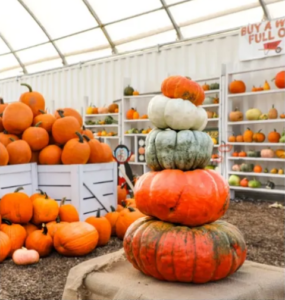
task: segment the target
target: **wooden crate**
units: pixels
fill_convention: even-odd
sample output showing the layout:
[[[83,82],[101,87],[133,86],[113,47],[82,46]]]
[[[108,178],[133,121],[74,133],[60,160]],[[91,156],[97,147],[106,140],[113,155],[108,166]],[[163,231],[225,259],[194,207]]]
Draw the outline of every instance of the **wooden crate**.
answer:
[[[38,186],[37,167],[37,163],[32,163],[28,164],[13,165],[5,166],[0,166],[0,198],[7,193],[13,192],[16,188],[21,186],[24,188],[24,192],[30,196],[31,194],[35,193]]]
[[[117,199],[117,163],[105,163],[103,164],[71,165],[62,165],[48,166],[38,165],[38,187],[46,192],[52,198],[59,202],[64,197],[66,197],[66,203],[72,203],[77,209],[79,213],[81,221],[84,221],[87,217],[95,215],[99,209],[103,217],[110,209],[110,205],[116,207]]]

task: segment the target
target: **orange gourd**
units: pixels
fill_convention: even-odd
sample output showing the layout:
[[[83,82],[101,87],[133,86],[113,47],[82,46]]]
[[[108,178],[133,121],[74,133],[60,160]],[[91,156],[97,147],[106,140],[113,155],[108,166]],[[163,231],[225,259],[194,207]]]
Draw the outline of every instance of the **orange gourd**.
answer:
[[[240,186],[244,187],[248,187],[248,179],[247,178],[243,178],[240,182]]]
[[[234,157],[238,157],[238,151],[237,153],[236,151],[232,153],[233,158]]]
[[[40,189],[38,189],[36,190],[40,192],[36,193],[34,193],[31,197],[30,195],[30,199],[32,202],[33,203],[35,199],[40,198],[41,198],[45,199],[46,197],[49,198],[45,192]]]
[[[140,117],[139,113],[136,111],[133,113],[133,119],[139,119]]]
[[[261,131],[260,129],[257,133],[254,133],[253,138],[253,142],[259,143],[264,142],[265,138],[265,136]]]
[[[253,136],[254,134],[248,127],[247,130],[244,132],[243,137],[244,142],[252,142],[253,140]]]
[[[122,185],[118,185],[117,188],[117,204],[121,204],[121,202],[125,200],[127,196],[126,184],[124,182]]]
[[[93,132],[90,130],[85,128],[84,124],[82,128],[83,128],[83,129],[81,133],[81,134],[86,136],[90,139],[94,139]]]
[[[236,142],[236,137],[234,136],[229,136],[228,141],[229,142]]]
[[[247,155],[248,154],[244,151],[242,151],[238,153],[238,156],[241,157],[246,157]]]
[[[274,131],[270,132],[268,135],[268,141],[271,143],[278,143],[280,138],[281,138],[280,132],[279,134],[276,130],[275,128]]]
[[[261,173],[263,169],[262,168],[260,165],[255,165],[253,171],[253,172],[257,173]]]
[[[282,72],[279,72],[273,80],[275,80],[275,83],[276,87],[281,88],[279,89],[284,88],[285,88],[285,71],[280,71]]]
[[[231,82],[229,86],[229,92],[232,93],[244,93],[246,90],[246,86],[244,82],[240,80],[235,80]]]
[[[33,232],[39,229],[37,226],[31,223],[26,223],[28,224],[24,224],[23,226],[26,231],[28,237],[28,235],[29,235]]]
[[[49,235],[53,238],[56,232],[68,224],[70,223],[66,222],[62,222],[59,216],[58,216],[55,221],[48,222],[46,225],[48,230]]]
[[[244,142],[244,140],[242,135],[238,135],[236,138],[236,142],[240,142],[238,143]]]
[[[132,108],[128,110],[126,114],[126,118],[130,120],[135,118],[133,118],[135,112],[137,111],[133,108]]]

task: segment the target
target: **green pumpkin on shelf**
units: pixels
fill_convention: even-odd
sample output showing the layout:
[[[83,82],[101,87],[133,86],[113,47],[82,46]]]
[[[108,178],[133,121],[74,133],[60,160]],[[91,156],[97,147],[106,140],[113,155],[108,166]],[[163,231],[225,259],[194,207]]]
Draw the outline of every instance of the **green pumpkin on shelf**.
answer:
[[[132,96],[134,91],[134,90],[129,84],[124,90],[124,95],[127,96]]]

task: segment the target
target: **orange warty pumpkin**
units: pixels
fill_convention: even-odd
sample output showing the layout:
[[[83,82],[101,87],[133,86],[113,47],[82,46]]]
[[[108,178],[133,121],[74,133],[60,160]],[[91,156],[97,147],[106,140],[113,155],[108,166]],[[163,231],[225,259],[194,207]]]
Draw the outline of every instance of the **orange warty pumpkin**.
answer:
[[[10,134],[5,130],[2,132],[0,132],[0,143],[2,143],[5,147],[12,142],[11,138],[15,140],[19,140],[18,136],[11,134]]]
[[[246,86],[244,82],[240,80],[235,80],[231,82],[229,86],[229,92],[232,93],[244,93],[246,90]]]
[[[10,165],[19,164],[24,164],[29,163],[32,157],[32,152],[29,145],[26,141],[22,140],[14,140],[12,139],[13,142],[9,144],[8,144],[6,148],[9,154],[9,163]]]
[[[147,275],[163,281],[205,283],[211,281],[216,281],[226,277],[237,271],[245,261],[247,250],[245,241],[240,231],[235,226],[224,221],[217,221],[197,228],[193,228],[164,222],[151,218],[141,218],[130,226],[124,238],[124,248],[127,258],[135,268]]]
[[[163,81],[161,86],[161,90],[164,96],[168,97],[169,98],[180,98],[184,100],[187,100],[191,102],[195,105],[198,106],[202,104],[205,98],[205,94],[204,91],[200,85],[194,81],[187,77],[177,76],[170,76]]]
[[[61,164],[61,160],[62,150],[59,146],[55,145],[48,145],[48,146],[41,150],[39,154],[39,163],[43,165],[56,165]]]
[[[53,247],[53,242],[52,237],[48,234],[48,230],[45,224],[43,224],[41,230],[37,230],[31,233],[27,238],[25,244],[27,249],[32,250],[30,249],[35,250],[39,253],[40,257],[44,257],[48,256],[51,252]]]
[[[69,140],[77,137],[76,132],[80,132],[81,131],[81,127],[78,122],[78,121],[75,117],[71,116],[65,116],[63,111],[59,110],[58,109],[58,113],[61,117],[56,120],[53,125],[52,130],[52,134],[55,141],[57,143],[62,145],[69,141]]]
[[[9,154],[5,146],[0,142],[0,166],[6,166],[8,164],[9,160]]]
[[[23,224],[27,223],[31,220],[33,213],[33,208],[32,203],[29,196],[27,194],[19,192],[24,189],[22,188],[24,187],[19,187],[12,193],[8,193],[3,196],[0,202],[0,213],[2,217],[12,222],[13,223],[18,223]]]
[[[66,143],[63,149],[61,157],[61,160],[63,164],[85,164],[88,162],[90,155],[90,148],[89,143],[85,141],[82,135],[78,132],[75,134],[79,137],[70,140]]]
[[[59,209],[59,216],[61,221],[66,222],[78,222],[79,220],[79,215],[77,209],[71,204],[65,204],[66,198],[63,198],[61,201]]]
[[[5,233],[1,231],[0,232],[0,262],[4,261],[10,252],[11,248],[11,242],[9,236]]]
[[[66,222],[62,222],[59,216],[58,216],[55,221],[50,222],[46,224],[48,231],[49,235],[53,238],[55,234],[57,231],[58,230],[63,227],[67,225],[68,224],[70,223]]]
[[[59,207],[57,203],[54,199],[48,198],[47,194],[45,198],[40,197],[35,199],[33,202],[33,212],[32,223],[36,225],[49,222],[56,220],[59,211]]]
[[[97,246],[102,246],[106,245],[109,241],[111,236],[111,232],[112,230],[111,225],[108,220],[104,217],[100,216],[100,210],[98,210],[97,213],[96,217],[92,216],[87,218],[85,221],[95,227],[99,235],[98,243]]]
[[[97,245],[98,239],[98,233],[95,227],[85,222],[74,222],[68,224],[62,228],[57,231],[54,236],[54,241],[53,243],[56,250],[61,254],[67,256],[83,256],[89,253],[95,249]]]
[[[230,197],[229,192],[229,186],[225,179],[216,172],[212,170],[206,170],[196,169],[196,170],[184,172],[180,170],[165,170],[158,172],[149,172],[142,175],[139,179],[135,187],[135,196],[137,208],[143,213],[147,215],[159,218],[160,220],[190,226],[198,226],[207,223],[213,222],[223,216],[228,209]]]
[[[6,108],[3,114],[2,120],[4,128],[10,133],[16,135],[20,134],[25,131],[28,127],[30,127],[33,121],[33,113],[31,109],[26,105],[20,102],[15,102],[10,104],[6,107]]]
[[[40,115],[40,110],[44,110],[45,108],[45,102],[44,98],[41,94],[37,92],[32,90],[31,86],[25,83],[20,84],[23,86],[26,86],[29,90],[29,91],[22,94],[19,101],[25,104],[30,107],[32,111],[34,116],[37,116],[39,113]]]
[[[125,208],[121,211],[116,223],[116,234],[118,238],[123,239],[127,230],[131,224],[135,222],[136,220],[140,218],[145,217],[145,215],[138,210],[138,209],[130,207],[126,207],[128,208]]]
[[[21,225],[17,224],[12,224],[9,220],[3,219],[2,218],[2,223],[0,227],[0,230],[4,232],[10,239],[11,244],[11,248],[9,254],[7,255],[11,258],[15,250],[20,249],[24,244],[26,237],[27,234],[25,229]]]
[[[33,121],[33,125],[39,124],[39,128],[40,127],[44,129],[49,133],[51,133],[53,124],[56,120],[55,116],[51,114],[47,114],[45,111],[41,110],[40,109],[40,114],[35,117]],[[39,123],[40,122],[42,123]]]
[[[112,205],[111,208],[111,212],[108,212],[105,216],[105,217],[109,222],[111,226],[111,236],[116,236],[116,223],[119,216],[119,212],[115,210],[115,209]]]
[[[82,117],[79,112],[78,113],[75,109],[71,108],[63,108],[61,109],[57,109],[59,110],[55,111],[55,115],[56,119],[60,119],[61,117],[60,113],[58,112],[61,111],[62,111],[64,116],[66,117],[71,116],[72,116],[77,119],[77,120],[81,128],[83,124],[83,120]]]
[[[29,145],[32,151],[37,151],[41,150],[46,147],[49,143],[49,136],[47,131],[39,126],[42,123],[40,122],[33,127],[30,127],[25,130],[22,136],[22,140],[26,141]]]

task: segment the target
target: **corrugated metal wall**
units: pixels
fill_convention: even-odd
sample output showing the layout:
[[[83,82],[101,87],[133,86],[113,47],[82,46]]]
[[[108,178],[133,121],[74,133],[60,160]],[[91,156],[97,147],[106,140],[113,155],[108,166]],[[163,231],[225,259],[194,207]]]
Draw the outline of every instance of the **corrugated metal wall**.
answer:
[[[146,92],[159,91],[162,80],[168,75],[172,74],[187,75],[194,79],[198,79],[219,76],[222,63],[236,63],[238,68],[242,67],[255,68],[268,66],[279,61],[284,64],[284,56],[279,56],[266,59],[239,63],[238,56],[238,35],[228,35],[219,38],[193,42],[189,42],[179,45],[171,45],[162,48],[158,51],[153,49],[143,52],[139,52],[102,61],[89,62],[80,66],[78,65],[28,76],[24,76],[18,79],[9,79],[0,81],[0,94],[6,102],[18,101],[20,94],[26,89],[20,86],[21,81],[31,84],[34,90],[41,92],[46,97],[47,107],[51,107],[51,101],[55,101],[55,107],[66,107],[70,106],[79,109],[83,106],[83,102],[84,96],[88,96],[91,102],[97,106],[109,103],[116,99],[121,98],[122,94],[124,78],[130,78],[132,86],[142,93]]]

